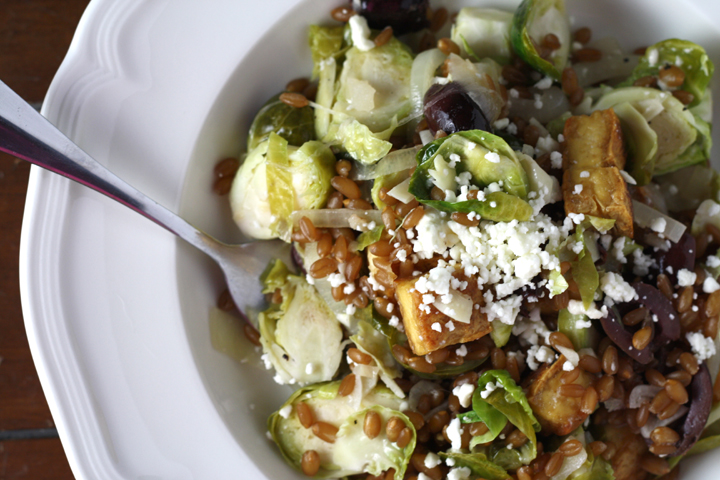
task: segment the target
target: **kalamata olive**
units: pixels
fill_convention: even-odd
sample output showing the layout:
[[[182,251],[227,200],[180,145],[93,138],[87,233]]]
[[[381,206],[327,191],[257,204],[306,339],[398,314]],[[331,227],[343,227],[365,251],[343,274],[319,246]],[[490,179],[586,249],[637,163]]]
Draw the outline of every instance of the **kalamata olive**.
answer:
[[[601,324],[607,336],[625,353],[631,358],[644,365],[648,364],[653,361],[654,357],[652,350],[649,346],[641,350],[635,349],[632,344],[633,334],[627,331],[620,318],[619,314],[615,308],[609,308],[608,313],[605,317],[601,318]]]
[[[427,17],[427,10],[429,6],[429,0],[351,0],[354,11],[363,16],[367,21],[370,27],[377,30],[381,30],[388,26],[392,27],[394,34],[399,35],[406,33],[419,31],[429,26],[429,21]]]
[[[459,83],[451,82],[445,85],[435,84],[426,93],[424,99],[424,114],[431,132],[442,130],[449,135],[458,131],[477,130],[491,131],[491,126],[477,103],[472,99],[464,88]]]
[[[632,286],[638,294],[638,302],[649,310],[657,317],[656,328],[656,333],[650,347],[654,350],[680,338],[681,332],[680,320],[679,315],[670,301],[656,288],[652,286],[641,282],[637,282]]]
[[[302,257],[296,248],[294,244],[291,247],[291,258],[293,262],[299,271],[305,276],[307,275],[307,271],[304,267],[304,263]]]
[[[712,380],[707,366],[703,361],[698,372],[694,377],[689,387],[690,404],[688,412],[682,427],[679,431],[682,439],[678,442],[677,449],[673,456],[683,455],[690,450],[700,437],[706,425],[712,406]]]
[[[696,253],[696,244],[695,239],[691,234],[686,231],[677,243],[673,243],[670,249],[666,251],[659,251],[656,255],[660,273],[665,273],[670,279],[673,284],[677,284],[677,272],[682,269],[693,270],[695,265]],[[671,266],[671,270],[666,269]]]

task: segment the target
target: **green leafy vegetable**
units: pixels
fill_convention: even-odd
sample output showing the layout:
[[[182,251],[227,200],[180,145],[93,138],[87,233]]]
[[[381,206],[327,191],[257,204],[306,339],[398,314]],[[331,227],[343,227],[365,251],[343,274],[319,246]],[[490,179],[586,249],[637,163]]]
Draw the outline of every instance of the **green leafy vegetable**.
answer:
[[[309,210],[323,207],[332,189],[330,181],[335,174],[335,158],[331,150],[321,142],[313,141],[307,142],[300,147],[288,146],[287,140],[272,132],[267,140],[258,145],[248,156],[235,177],[230,194],[230,202],[234,219],[244,234],[257,239],[281,238],[289,242],[292,225],[291,215],[294,210]]]
[[[585,322],[589,319],[583,314],[572,315],[567,309],[563,309],[558,312],[558,330],[566,335],[572,341],[574,348],[578,351],[584,348],[595,348],[599,339],[598,331],[592,326],[585,328],[578,328],[578,322]]]
[[[357,332],[349,339],[364,353],[371,356],[380,370],[380,379],[399,397],[406,396],[393,379],[403,376],[395,361],[386,338],[383,334],[374,329],[371,321],[361,320],[357,326]],[[366,309],[371,310],[370,306]]]
[[[693,94],[694,99],[689,106],[693,107],[699,104],[704,97],[714,71],[714,66],[704,49],[700,46],[687,40],[669,39],[650,46],[629,78],[619,85],[620,87],[631,86],[638,79],[647,76],[657,76],[661,70],[669,65],[679,66],[685,73],[685,81],[679,88]]]
[[[279,94],[267,101],[257,114],[250,128],[248,136],[248,151],[252,150],[269,137],[270,133],[275,133],[288,141],[289,145],[300,146],[306,142],[315,139],[314,114],[312,107],[308,106],[300,108],[293,107],[280,101]]]
[[[395,480],[402,480],[410,457],[416,445],[415,429],[407,417],[399,411],[401,400],[386,388],[377,386],[365,395],[359,405],[347,401],[345,397],[338,396],[339,381],[313,385],[299,389],[290,397],[279,411],[272,414],[268,420],[268,430],[283,456],[291,466],[301,471],[302,454],[309,449],[317,451],[321,459],[320,470],[314,478],[335,478],[366,473],[375,475],[392,468],[396,469]],[[384,425],[391,417],[399,417],[413,433],[411,441],[402,449],[388,439],[384,429],[372,440],[363,433],[363,420],[370,409],[379,414]],[[325,442],[314,435],[300,423],[294,407],[301,402],[307,404],[314,412],[322,412],[324,421],[339,428],[334,443]]]
[[[490,334],[497,348],[501,348],[507,344],[509,340],[512,333],[513,325],[509,325],[505,323],[498,319],[494,319],[491,323],[493,329]]]
[[[475,475],[477,475],[487,480],[503,480],[512,478],[505,470],[487,459],[487,456],[481,453],[470,453],[470,454],[454,452],[440,452],[439,456],[444,460],[449,459],[453,460],[456,467],[464,467],[469,469]]]
[[[515,11],[510,36],[514,50],[523,60],[534,68],[556,80],[560,80],[562,72],[567,62],[571,44],[569,20],[566,13],[564,0],[524,0]],[[549,59],[543,58],[538,51],[536,46],[541,45],[545,36],[550,33],[556,35],[560,42],[560,48],[551,53]]]
[[[370,245],[380,240],[384,228],[381,224],[373,229],[362,233],[358,236],[356,240],[357,242],[356,251],[362,251]]]
[[[524,169],[514,152],[503,139],[484,131],[473,130],[458,132],[430,143],[423,147],[418,154],[419,165],[411,178],[409,190],[420,202],[442,211],[467,213],[474,212],[483,218],[494,221],[528,220],[533,212],[532,208],[524,199],[528,192],[528,179]],[[502,191],[496,191],[486,195],[484,200],[443,201],[430,199],[433,181],[454,190],[456,183],[455,176],[467,175],[471,183],[480,188],[502,181]],[[448,169],[446,159],[453,159],[456,155],[458,160],[454,167]],[[442,175],[446,169],[448,174]]]
[[[459,11],[452,28],[451,39],[462,47],[463,56],[469,57],[475,61],[479,61],[484,58],[490,58],[502,64],[508,63],[511,57],[512,49],[510,42],[510,30],[513,18],[513,13],[494,9],[474,7],[464,7]]]
[[[337,56],[341,51],[343,46],[344,32],[344,27],[325,27],[317,25],[310,25],[308,38],[314,65],[313,74],[313,78],[317,78],[320,70],[320,64],[327,59]]]
[[[491,423],[495,429],[502,423],[501,415],[509,421],[528,437],[529,450],[527,455],[531,461],[537,454],[536,445],[537,447],[536,432],[540,431],[541,427],[534,415],[526,397],[522,390],[512,379],[506,370],[491,370],[484,373],[478,380],[478,387],[474,392],[472,401],[473,411],[476,417],[466,417],[465,421],[476,418],[486,423],[490,429]],[[473,440],[471,446],[480,443]]]
[[[342,330],[334,314],[312,286],[308,284],[304,277],[287,274],[287,268],[279,261],[275,261],[265,276],[264,291],[269,292],[279,288],[282,295],[282,304],[273,306],[258,315],[260,339],[264,353],[277,372],[277,380],[284,383],[293,382],[310,383],[326,381],[333,378],[342,360],[343,348],[343,335]],[[312,369],[306,369],[308,364],[313,365]]]
[[[391,124],[385,132],[373,133],[370,128],[357,120],[350,118],[340,123],[332,124],[328,133],[323,140],[329,143],[337,143],[342,149],[359,162],[365,164],[374,164],[387,155],[391,150],[393,145],[387,140],[395,129],[398,124],[394,116]]]

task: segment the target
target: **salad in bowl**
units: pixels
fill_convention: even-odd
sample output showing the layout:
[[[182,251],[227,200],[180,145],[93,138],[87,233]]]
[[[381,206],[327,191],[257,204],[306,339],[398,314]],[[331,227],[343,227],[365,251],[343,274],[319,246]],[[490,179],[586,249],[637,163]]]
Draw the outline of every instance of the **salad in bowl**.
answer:
[[[268,434],[287,463],[312,478],[405,479],[626,480],[678,475],[680,459],[720,446],[717,338],[720,318],[720,178],[710,164],[713,65],[702,45],[675,37],[629,51],[616,40],[570,23],[563,0],[524,0],[514,12],[471,5],[454,12],[422,0],[357,0],[330,11],[327,22],[307,27],[314,69],[268,100],[252,121],[244,155],[217,163],[214,191],[228,197],[235,223],[246,237],[259,241],[279,239],[292,244],[294,264],[272,261],[261,278],[268,306],[260,312],[237,312],[225,291],[217,308],[236,312],[274,381],[293,387],[287,399],[268,420]]]

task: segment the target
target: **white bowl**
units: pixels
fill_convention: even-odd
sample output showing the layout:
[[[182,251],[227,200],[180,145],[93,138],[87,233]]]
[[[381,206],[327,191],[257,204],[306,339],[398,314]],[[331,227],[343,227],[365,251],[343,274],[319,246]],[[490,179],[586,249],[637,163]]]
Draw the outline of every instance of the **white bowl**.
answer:
[[[74,474],[80,479],[249,479],[304,478],[287,467],[271,442],[266,439],[266,417],[286,399],[290,391],[271,382],[271,374],[253,362],[242,365],[211,349],[207,315],[224,284],[219,271],[206,257],[142,217],[96,193],[46,171],[32,168],[21,246],[21,291],[28,337],[38,373]],[[167,0],[93,0],[82,19],[71,47],[49,90],[42,113],[97,159],[127,181],[199,227],[226,241],[240,240],[224,200],[211,194],[212,167],[218,159],[240,153],[252,114],[290,79],[310,73],[311,64],[306,37],[306,25],[328,19],[328,11],[341,0],[275,0],[271,2]],[[717,66],[720,60],[720,7],[710,0],[611,0],[587,2],[568,0],[576,26],[590,25],[596,36],[616,35],[628,49],[676,36],[704,45]],[[711,453],[685,462],[684,479],[709,478],[720,463]],[[518,1],[447,1],[450,11],[467,4],[514,8]]]

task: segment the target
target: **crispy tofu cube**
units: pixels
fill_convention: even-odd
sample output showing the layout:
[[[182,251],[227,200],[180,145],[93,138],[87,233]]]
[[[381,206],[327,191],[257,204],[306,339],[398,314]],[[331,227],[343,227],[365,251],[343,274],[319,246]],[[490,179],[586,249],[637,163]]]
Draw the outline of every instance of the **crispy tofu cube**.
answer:
[[[564,171],[562,188],[565,210],[566,214],[573,213],[587,214],[603,218],[616,219],[614,230],[616,234],[633,238],[633,219],[632,200],[625,182],[617,167],[595,168],[589,168],[583,169],[575,167]]]
[[[527,397],[530,405],[544,432],[562,436],[570,434],[584,422],[588,416],[581,411],[582,397],[568,397],[560,395],[561,378],[564,372],[563,368],[566,358],[562,355],[550,366],[545,366],[543,370],[529,386]],[[587,387],[592,384],[594,377],[581,369],[579,377],[573,383]]]
[[[602,440],[606,442],[611,442],[615,445],[617,453],[613,456],[611,462],[616,480],[644,480],[650,477],[648,473],[640,467],[640,459],[648,450],[647,444],[641,435],[635,434],[627,427],[620,427],[604,426]]]
[[[563,133],[566,143],[566,149],[563,161],[563,169],[576,168],[615,167],[621,170],[625,167],[626,158],[620,121],[612,109],[594,112],[591,116],[582,115],[570,117],[565,124]]]
[[[435,307],[430,304],[428,312],[421,309],[423,295],[414,288],[418,278],[399,281],[396,287],[396,296],[411,349],[415,355],[423,355],[451,345],[469,342],[478,339],[491,332],[492,328],[485,315],[479,309],[473,308],[469,323],[464,323],[454,320],[449,316],[442,313]],[[484,305],[484,300],[482,292],[474,281],[469,281],[466,289],[461,292],[472,299],[473,304]],[[445,325],[451,321],[455,329],[451,330]]]

